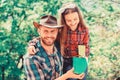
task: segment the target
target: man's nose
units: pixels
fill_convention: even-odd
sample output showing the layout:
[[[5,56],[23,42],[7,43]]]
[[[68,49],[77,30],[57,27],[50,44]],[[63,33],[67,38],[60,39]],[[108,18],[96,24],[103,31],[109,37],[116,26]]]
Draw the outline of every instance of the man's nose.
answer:
[[[47,35],[49,37],[51,37],[53,35],[50,31]]]

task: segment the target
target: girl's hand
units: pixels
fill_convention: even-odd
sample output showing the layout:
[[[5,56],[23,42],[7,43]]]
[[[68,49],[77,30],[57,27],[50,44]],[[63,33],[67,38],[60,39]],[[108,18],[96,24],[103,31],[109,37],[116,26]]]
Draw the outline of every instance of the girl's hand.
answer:
[[[27,49],[28,56],[29,55],[35,55],[36,51],[35,47],[33,46],[29,46]]]

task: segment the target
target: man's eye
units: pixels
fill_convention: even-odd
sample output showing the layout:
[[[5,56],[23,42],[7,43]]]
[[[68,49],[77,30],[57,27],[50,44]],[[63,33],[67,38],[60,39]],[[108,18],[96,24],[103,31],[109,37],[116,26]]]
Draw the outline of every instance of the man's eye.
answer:
[[[56,31],[51,31],[53,33]]]
[[[76,21],[78,19],[75,18],[74,20]]]
[[[44,31],[44,33],[48,33],[48,31]]]

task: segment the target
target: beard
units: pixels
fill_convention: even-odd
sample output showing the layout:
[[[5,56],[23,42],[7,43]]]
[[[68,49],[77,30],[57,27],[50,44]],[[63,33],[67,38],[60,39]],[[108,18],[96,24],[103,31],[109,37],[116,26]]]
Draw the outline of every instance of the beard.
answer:
[[[54,44],[55,40],[55,39],[56,38],[52,37],[47,38],[49,37],[45,38],[41,38],[42,41],[44,45],[48,46],[52,46]]]

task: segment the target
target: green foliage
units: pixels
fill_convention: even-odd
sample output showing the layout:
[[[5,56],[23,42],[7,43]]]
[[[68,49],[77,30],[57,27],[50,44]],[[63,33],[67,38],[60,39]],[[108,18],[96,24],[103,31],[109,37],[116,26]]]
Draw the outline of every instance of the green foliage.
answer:
[[[90,41],[91,53],[89,58],[90,62],[89,60],[88,80],[105,80],[105,79],[109,80],[113,80],[119,76],[120,74],[120,70],[119,72],[120,66],[120,58],[119,60],[120,54],[120,34],[120,18],[119,14],[120,14],[119,6],[120,6],[119,2],[115,1],[111,1],[107,0],[108,1],[100,0],[85,0],[87,1],[81,0],[61,0],[63,1],[57,0],[2,0],[0,3],[0,80],[2,80],[4,74],[4,80],[24,80],[25,76],[24,75],[24,71],[16,67],[20,56],[26,54],[26,49],[28,41],[32,39],[33,37],[38,36],[36,29],[34,29],[32,22],[35,21],[39,22],[39,18],[43,15],[47,14],[51,14],[55,16],[57,16],[57,12],[63,3],[70,1],[74,1],[79,7],[83,14],[86,22],[89,26],[90,36]]]

